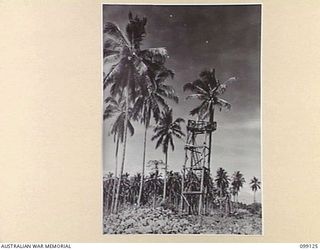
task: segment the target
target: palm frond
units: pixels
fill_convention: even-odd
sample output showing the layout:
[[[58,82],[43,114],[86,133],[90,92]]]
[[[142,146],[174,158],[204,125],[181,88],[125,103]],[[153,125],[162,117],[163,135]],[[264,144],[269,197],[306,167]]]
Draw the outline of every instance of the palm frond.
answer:
[[[146,73],[148,69],[148,68],[145,64],[140,58],[136,57],[135,58],[134,63],[135,69],[138,73],[140,75],[146,74]]]
[[[178,118],[173,122],[175,123],[179,123],[183,122],[184,124],[185,120],[182,118]]]
[[[155,148],[157,149],[162,143],[163,139],[165,136],[165,134],[162,134],[159,138],[156,144]]]
[[[176,103],[180,102],[179,101],[179,97],[175,94],[175,91],[173,87],[168,85],[163,84],[159,84],[158,89],[159,94],[162,96],[174,101]]]
[[[152,63],[157,63],[164,64],[166,60],[168,57],[168,53],[166,49],[167,48],[148,48],[150,49],[146,49],[142,51],[141,52],[141,53],[145,59]]]
[[[141,43],[146,34],[145,27],[147,20],[145,17],[141,19],[137,16],[134,18],[133,19],[132,14],[130,11],[129,16],[129,22],[127,26],[126,27],[126,32],[129,42],[131,45],[135,50],[139,50],[140,48]]]
[[[172,150],[173,152],[174,150],[175,146],[174,148],[173,138],[171,136],[169,139]]]
[[[231,104],[224,100],[220,98],[218,98],[215,105],[219,107],[220,108],[220,112],[222,108],[226,108],[228,110],[232,109],[231,108]]]
[[[106,22],[103,29],[104,38],[105,40],[110,39],[112,39],[120,45],[125,46],[129,45],[126,39],[122,34],[121,30],[119,28],[116,24],[110,22]]]
[[[164,154],[168,152],[168,148],[170,139],[171,136],[168,134],[166,134],[163,141],[162,145],[162,147],[163,145],[162,150]]]
[[[205,70],[203,71],[199,74],[200,78],[202,81],[203,82],[212,89],[216,88],[218,85],[218,83],[215,76],[215,69],[211,69],[209,70]]]
[[[139,96],[135,101],[132,108],[132,116],[133,120],[137,121],[140,117],[140,116],[143,112],[144,104],[144,100],[143,96]]]
[[[164,81],[168,78],[169,78],[173,79],[175,74],[174,73],[173,71],[165,68],[161,70],[161,72],[157,75],[156,80],[157,81],[160,83]]]
[[[183,88],[184,91],[189,91],[198,93],[199,87],[202,89],[206,88],[205,87],[205,84],[200,80],[199,79],[195,80],[196,81],[186,83]]]
[[[224,82],[225,83],[220,84],[217,90],[217,93],[221,94],[220,95],[224,93],[225,92],[228,85],[235,82],[236,81],[236,77],[232,77],[228,79]]]
[[[104,56],[104,57],[103,61],[104,65],[109,64],[113,64],[118,63],[120,58],[120,54],[119,53],[115,53],[110,55]]]
[[[160,95],[156,94],[154,94],[155,101],[157,101],[163,108],[167,108],[168,106],[168,105],[165,101]],[[155,106],[157,105],[159,107],[157,104],[158,103],[154,103],[154,107]],[[158,110],[160,115],[160,111],[158,107],[157,112]]]
[[[128,123],[128,129],[130,133],[131,136],[135,135],[134,134],[134,128],[131,122],[129,120]]]
[[[202,94],[191,94],[187,96],[186,99],[189,99],[196,98],[201,100],[204,99],[205,96]]]
[[[112,66],[109,71],[110,72],[106,72],[106,76],[104,78],[104,86],[103,84],[104,89],[108,86],[113,82],[114,82],[115,78],[120,78],[122,74],[121,70],[123,67],[123,62],[120,61],[119,63],[112,65]]]
[[[199,106],[195,108],[190,111],[190,115],[192,115],[193,116],[198,114],[201,118],[205,112],[206,111],[208,110],[204,107],[208,105],[207,101],[203,101]]]

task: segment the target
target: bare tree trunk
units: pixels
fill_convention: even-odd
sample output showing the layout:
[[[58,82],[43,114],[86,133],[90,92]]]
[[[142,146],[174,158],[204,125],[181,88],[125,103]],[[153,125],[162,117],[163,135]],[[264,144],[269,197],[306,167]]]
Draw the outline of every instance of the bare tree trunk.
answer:
[[[209,134],[209,148],[208,163],[208,167],[210,173],[211,170],[211,165],[210,167],[211,162],[212,146],[212,130]],[[209,123],[212,124],[213,124],[214,120],[214,109],[211,104],[210,108],[209,113],[210,111]]]
[[[204,210],[204,214],[207,214],[208,208],[208,189],[206,185],[205,190],[205,195]]]
[[[237,205],[237,210],[239,207],[238,194],[238,192],[236,197],[237,199],[236,203]]]
[[[111,209],[110,209],[112,213],[114,211],[115,197],[117,180],[117,176],[118,160],[118,156],[119,142],[119,138],[118,136],[116,146],[115,159],[116,157],[115,162],[116,160],[114,175],[114,180],[113,187],[112,198]]]
[[[156,166],[155,179],[155,185],[153,195],[153,209],[155,209],[156,205],[156,195],[157,185],[156,187],[157,183],[156,185],[158,176],[158,170]]]
[[[169,203],[173,202],[172,201],[172,193],[170,189],[170,185],[169,187],[168,190],[169,188],[168,199]],[[169,178],[168,177],[168,179],[169,179]]]
[[[233,213],[233,208],[231,195],[229,196],[228,197],[228,203],[229,209],[229,213]]]
[[[103,210],[107,213],[105,214],[108,214],[109,206],[109,191],[107,187],[107,184],[105,188],[104,186],[104,207],[105,209]]]
[[[146,140],[148,127],[146,124],[145,128],[144,141],[143,160],[142,171],[140,185],[139,190],[138,203],[138,207],[140,207],[142,196],[143,187],[144,181],[145,165],[146,153]]]
[[[125,161],[126,149],[127,139],[128,121],[128,112],[129,100],[128,87],[126,87],[125,90],[125,96],[126,100],[125,105],[125,116],[124,133],[123,152],[122,158],[122,162],[120,172],[119,179],[117,187],[116,197],[115,206],[115,210],[116,214],[118,212],[120,189],[122,177],[124,169]]]
[[[168,157],[168,153],[166,150],[165,157],[165,170],[164,179],[164,183],[163,198],[163,202],[165,202],[166,198],[166,193],[167,181],[167,177],[166,179],[167,175],[167,167]]]

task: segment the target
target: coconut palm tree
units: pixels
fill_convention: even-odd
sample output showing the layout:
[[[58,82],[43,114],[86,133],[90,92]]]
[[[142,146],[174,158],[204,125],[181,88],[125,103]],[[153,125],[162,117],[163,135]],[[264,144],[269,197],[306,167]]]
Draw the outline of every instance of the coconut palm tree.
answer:
[[[219,189],[220,197],[220,209],[222,209],[222,201],[225,194],[226,196],[227,190],[227,189],[229,186],[229,181],[230,181],[227,173],[223,168],[219,168],[217,171],[217,173],[215,181]]]
[[[115,210],[117,213],[122,174],[124,170],[126,152],[128,123],[129,118],[128,115],[130,102],[134,101],[140,89],[142,89],[151,82],[149,78],[148,71],[151,66],[146,64],[150,58],[167,58],[167,51],[163,48],[141,49],[141,44],[146,34],[145,27],[147,21],[146,17],[141,19],[136,15],[135,19],[130,11],[129,16],[129,22],[126,27],[126,33],[124,34],[115,24],[108,22],[104,25],[103,32],[103,46],[104,68],[104,89],[109,88],[109,92],[113,96],[119,95],[124,96],[125,104],[125,109],[124,136],[122,162],[121,165],[115,205]]]
[[[253,177],[250,182],[250,186],[253,192],[254,192],[254,196],[253,203],[256,203],[255,195],[257,190],[260,189],[261,189],[261,182],[257,179],[259,178]]]
[[[236,79],[234,76],[222,83],[217,80],[215,74],[215,68],[210,70],[204,70],[199,74],[199,78],[192,82],[189,82],[184,85],[184,91],[190,91],[194,93],[188,96],[187,99],[192,98],[196,98],[201,101],[200,105],[190,111],[190,115],[198,115],[199,119],[203,120],[209,117],[209,121],[212,125],[214,121],[214,113],[216,106],[221,112],[222,108],[230,109],[231,105],[225,100],[219,97],[224,93],[226,89],[228,84],[235,81]],[[212,140],[212,134],[210,131],[209,136],[209,153],[208,159],[209,171],[210,169],[211,156]]]
[[[180,123],[185,121],[181,118],[173,119],[172,109],[166,108],[162,112],[158,123],[154,130],[154,135],[151,139],[152,141],[156,139],[157,139],[156,148],[158,148],[161,144],[162,146],[162,150],[165,155],[165,169],[164,182],[163,201],[165,201],[166,197],[166,183],[167,173],[168,161],[168,157],[169,143],[171,146],[172,151],[174,151],[174,137],[176,137],[180,139],[185,135],[182,131],[180,124]]]
[[[125,110],[126,110],[124,98],[119,95],[118,99],[111,97],[107,97],[105,100],[105,108],[103,116],[103,120],[109,119],[113,119],[110,129],[109,133],[113,135],[114,142],[116,142],[115,157],[115,161],[116,161],[114,173],[115,179],[113,186],[112,198],[111,211],[115,210],[114,209],[115,198],[117,173],[118,165],[118,157],[119,143],[123,143],[124,139],[125,123]],[[132,116],[131,108],[129,108],[128,130],[132,137],[134,133],[134,128],[130,120]]]
[[[140,122],[145,126],[144,137],[143,157],[142,170],[142,176],[140,184],[139,194],[138,199],[138,207],[140,205],[142,194],[144,180],[145,166],[146,153],[147,141],[147,132],[150,125],[151,119],[153,117],[156,123],[159,121],[161,109],[164,108],[168,108],[168,104],[166,103],[165,98],[170,99],[178,103],[178,98],[175,94],[173,87],[166,85],[165,80],[169,77],[173,78],[174,73],[170,70],[168,70],[163,67],[161,72],[160,72],[155,75],[153,71],[149,75],[151,80],[153,84],[149,85],[144,90],[146,91],[141,91],[141,95],[137,99],[134,104],[135,116],[138,117],[140,113]]]
[[[236,200],[238,203],[238,195],[240,191],[240,190],[245,182],[245,178],[244,178],[242,173],[239,171],[235,171],[232,177],[232,181],[231,184],[233,189],[234,197],[235,198],[236,196]]]

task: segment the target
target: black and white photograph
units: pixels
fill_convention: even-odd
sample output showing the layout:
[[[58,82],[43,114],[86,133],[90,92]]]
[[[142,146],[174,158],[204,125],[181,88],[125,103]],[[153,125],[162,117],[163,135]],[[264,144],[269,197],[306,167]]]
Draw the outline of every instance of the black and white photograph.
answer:
[[[202,234],[225,235],[263,235],[263,181],[261,159],[261,41],[262,4],[216,5],[128,5],[102,4],[102,63],[103,73],[101,87],[103,94],[103,148],[102,205],[104,234]]]

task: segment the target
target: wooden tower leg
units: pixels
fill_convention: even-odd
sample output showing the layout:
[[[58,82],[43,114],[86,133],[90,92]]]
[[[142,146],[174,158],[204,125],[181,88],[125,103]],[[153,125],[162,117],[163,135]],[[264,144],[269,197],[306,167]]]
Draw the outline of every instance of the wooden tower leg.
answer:
[[[201,183],[200,192],[199,203],[198,214],[200,215],[202,214],[203,198],[203,193],[204,189],[203,191],[204,181],[204,168],[203,168],[201,176]]]
[[[202,164],[201,177],[200,191],[199,204],[199,210],[198,214],[201,215],[202,213],[203,200],[204,184],[205,167],[205,147],[204,147],[202,152],[203,166]]]

